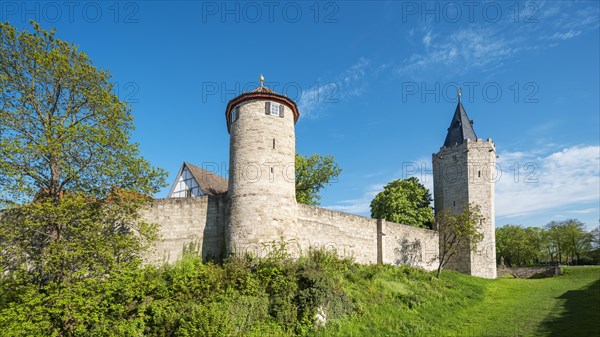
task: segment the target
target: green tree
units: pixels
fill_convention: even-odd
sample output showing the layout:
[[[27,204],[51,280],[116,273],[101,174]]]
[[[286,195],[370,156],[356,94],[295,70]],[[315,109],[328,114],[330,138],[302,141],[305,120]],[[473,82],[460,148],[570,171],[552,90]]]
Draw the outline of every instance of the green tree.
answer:
[[[527,227],[526,229],[528,238],[529,246],[529,251],[530,263],[535,264],[540,264],[545,255],[543,248],[543,237],[544,229],[540,227]]]
[[[591,258],[593,263],[596,264],[600,264],[600,226],[596,226],[595,228],[590,231],[591,243],[591,249],[589,253],[590,258]]]
[[[106,199],[96,199],[81,195],[67,194],[55,201],[49,198],[6,210],[0,220],[0,261],[1,271],[10,275],[23,274],[28,282],[40,285],[69,283],[88,278],[101,278],[114,273],[140,266],[143,253],[150,247],[157,236],[157,226],[141,220],[137,210],[150,200],[134,192],[114,189]]]
[[[539,259],[542,254],[542,229],[535,227],[528,227],[524,228],[519,225],[506,225],[496,229],[496,242],[497,258],[504,257],[506,265],[513,266],[532,265],[530,264],[539,263]]]
[[[41,285],[69,283],[73,278],[100,278],[127,267],[138,265],[143,251],[155,237],[157,228],[140,220],[138,212],[149,200],[144,196],[155,192],[165,184],[165,171],[154,167],[139,155],[138,145],[130,142],[130,133],[133,128],[131,109],[113,93],[109,73],[94,66],[91,60],[73,44],[56,39],[54,30],[45,31],[32,21],[33,31],[19,31],[7,24],[0,24],[0,199],[12,207],[5,208],[0,217],[0,268],[9,275],[26,275],[26,280]]]
[[[541,245],[542,255],[546,257],[546,261],[556,261],[557,253],[556,246],[554,245],[550,231],[546,228],[542,228],[541,231]]]
[[[566,248],[570,254],[571,262],[577,264],[582,255],[592,250],[593,235],[585,230],[585,225],[580,221],[576,219],[569,219],[562,222],[561,225],[564,229],[565,244]]]
[[[503,257],[506,265],[511,266],[515,263],[518,263],[519,257],[519,246],[518,238],[522,238],[522,227],[510,224],[496,229],[496,244],[497,256],[498,258]]]
[[[552,221],[545,226],[547,232],[546,239],[550,248],[552,251],[554,256],[553,260],[555,260],[562,264],[564,255],[565,257],[567,253],[566,245],[567,247],[567,239],[565,233],[565,228],[561,222],[556,221]]]
[[[164,184],[165,172],[153,166],[139,155],[138,145],[130,142],[130,133],[133,128],[131,109],[113,93],[113,85],[108,72],[94,66],[90,58],[75,45],[55,38],[55,30],[47,31],[32,21],[33,31],[18,31],[7,23],[0,25],[0,200],[6,202],[24,202],[30,200],[34,194],[41,191],[56,201],[64,191],[99,197],[106,196],[111,187],[133,190],[146,194],[154,193]]]
[[[599,249],[600,247],[600,226],[596,226],[592,231],[591,229],[592,244],[592,248],[595,249]]]
[[[483,240],[484,236],[481,229],[481,224],[484,218],[481,214],[480,207],[474,204],[468,204],[463,207],[462,211],[456,213],[449,210],[444,210],[437,212],[435,219],[439,233],[440,239],[440,244],[438,256],[438,260],[437,277],[440,277],[442,270],[453,257],[459,255],[466,250],[476,252],[479,244]]]
[[[585,230],[585,225],[580,221],[576,219],[568,219],[563,221],[553,221],[544,226],[547,232],[545,238],[546,249],[551,253],[552,260],[556,260],[560,263],[578,263],[577,261],[581,259],[582,255],[589,253],[592,249],[593,241],[593,232],[589,232]]]
[[[303,156],[296,153],[295,160],[295,164],[296,198],[299,203],[310,205],[319,205],[320,196],[319,191],[327,184],[334,182],[342,171],[331,155],[323,156],[316,154],[309,156]]]
[[[377,194],[371,203],[371,218],[378,218],[397,223],[410,225],[423,228],[431,228],[434,220],[433,210],[431,206],[432,199],[428,190],[419,181],[417,177],[411,177],[407,179],[400,179],[392,181],[385,186],[383,191]]]

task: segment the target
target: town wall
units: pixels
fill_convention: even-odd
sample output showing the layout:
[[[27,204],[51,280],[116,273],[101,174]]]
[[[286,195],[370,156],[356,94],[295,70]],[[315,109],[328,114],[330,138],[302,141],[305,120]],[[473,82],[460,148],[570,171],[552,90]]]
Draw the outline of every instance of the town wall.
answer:
[[[236,253],[250,253],[257,256],[265,256],[273,247],[281,244],[281,238],[286,242],[286,249],[294,255],[305,253],[311,248],[334,250],[342,257],[352,257],[357,263],[368,264],[381,263],[397,265],[406,265],[432,270],[437,267],[438,235],[435,231],[360,216],[313,206],[297,204],[298,216],[297,224],[285,227],[286,237],[274,237],[266,238],[259,244],[240,247]],[[157,264],[165,262],[172,263],[181,257],[184,249],[197,247],[203,258],[220,261],[225,255],[225,227],[227,223],[227,200],[225,195],[183,198],[155,199],[151,208],[144,211],[142,216],[145,221],[158,224],[160,237],[152,253],[148,255],[146,262]]]
[[[155,199],[151,207],[142,212],[142,220],[159,225],[159,238],[151,252],[146,258],[147,263],[159,264],[164,262],[171,263],[180,258],[185,248],[195,248],[206,259],[221,260],[224,254],[225,244],[226,204],[226,195],[222,194],[217,196],[206,196],[182,198]]]

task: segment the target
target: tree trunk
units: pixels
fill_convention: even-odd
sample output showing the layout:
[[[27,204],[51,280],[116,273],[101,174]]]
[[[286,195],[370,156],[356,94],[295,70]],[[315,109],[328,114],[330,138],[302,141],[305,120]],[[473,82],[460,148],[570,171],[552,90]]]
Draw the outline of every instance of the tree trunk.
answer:
[[[57,159],[54,155],[50,155],[50,184],[48,193],[50,197],[55,204],[57,203],[60,197],[60,169],[59,164]]]

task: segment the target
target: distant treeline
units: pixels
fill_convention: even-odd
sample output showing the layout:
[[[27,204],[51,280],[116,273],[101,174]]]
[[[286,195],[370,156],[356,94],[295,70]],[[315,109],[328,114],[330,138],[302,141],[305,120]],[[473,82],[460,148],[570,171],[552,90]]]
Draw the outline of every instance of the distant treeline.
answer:
[[[555,263],[574,265],[589,264],[600,264],[600,226],[592,230],[587,230],[584,224],[576,219],[570,219],[563,221],[553,221],[543,227],[523,227],[519,225],[512,225],[508,224],[502,227],[496,228],[496,238],[497,260],[498,264],[503,263],[508,266],[522,266]]]

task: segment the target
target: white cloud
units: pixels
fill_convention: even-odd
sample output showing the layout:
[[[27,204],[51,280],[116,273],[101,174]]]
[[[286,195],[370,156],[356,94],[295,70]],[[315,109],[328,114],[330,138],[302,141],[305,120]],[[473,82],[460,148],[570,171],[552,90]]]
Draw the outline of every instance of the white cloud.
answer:
[[[576,208],[565,212],[587,214],[597,212],[598,208],[576,209],[580,205],[586,205],[592,202],[600,203],[600,146],[588,146],[570,147],[557,151],[545,146],[527,151],[501,152],[498,161],[498,167],[501,172],[496,183],[496,217],[537,216],[565,207]],[[433,193],[433,181],[430,159],[422,158],[412,162],[406,162],[400,170],[386,181],[368,185],[361,196],[353,199],[343,200],[326,208],[355,214],[368,215],[370,211],[370,202],[390,180],[415,176]]]
[[[336,89],[337,84],[332,82],[330,83],[322,84],[318,84],[307,89],[302,91],[302,95],[298,101],[298,106],[301,112],[303,118],[310,118],[315,117],[316,111],[320,108],[324,101],[331,97],[339,89]]]
[[[424,53],[416,53],[407,58],[397,70],[400,74],[411,73],[422,70],[429,67],[440,66],[459,66],[460,70],[468,67],[481,68],[501,62],[503,59],[513,55],[520,49],[516,40],[508,40],[499,32],[493,29],[473,26],[453,32],[448,36],[442,36],[429,31],[422,37],[422,42],[425,49]]]
[[[333,77],[332,80],[317,84],[303,91],[298,103],[300,109],[304,118],[315,118],[320,110],[324,109],[327,104],[336,103],[344,99],[360,96],[364,91],[367,85],[365,79],[369,73],[376,73],[384,70],[388,66],[382,65],[377,66],[374,70],[370,61],[364,58],[360,58],[357,62],[339,74]]]
[[[431,45],[432,37],[431,31],[428,31],[426,35],[423,37],[423,41],[422,41],[426,48],[427,48]]]
[[[592,207],[594,208],[590,208],[582,209],[578,210],[568,211],[568,213],[579,214],[589,214],[598,213],[598,212],[600,209],[600,208],[596,207]]]
[[[361,197],[354,199],[343,200],[338,202],[338,205],[326,206],[325,208],[349,213],[363,215],[370,214],[370,204],[373,199],[377,194],[383,190],[384,184],[374,184],[367,187],[366,191]]]
[[[549,23],[555,28],[561,30],[587,30],[585,31],[596,30],[600,24],[600,9],[595,3],[590,6],[582,7],[585,2],[581,2],[577,3],[568,1],[558,1],[554,2],[549,2],[545,3],[546,7],[542,9],[543,16],[540,22],[543,23]],[[580,8],[573,9],[576,5]]]
[[[575,37],[580,35],[581,33],[581,31],[577,30],[578,31],[572,30],[567,31],[569,32],[561,33],[556,32],[551,36],[546,39],[553,40],[568,40]]]
[[[574,206],[580,203],[593,202],[600,202],[600,146],[575,146],[541,156],[538,151],[501,153],[498,165],[503,172],[496,184],[496,215],[510,217],[527,215],[554,210],[561,207]]]
[[[424,28],[408,31],[407,40],[422,44],[422,50],[405,58],[397,65],[396,70],[400,75],[417,75],[426,70],[441,71],[458,71],[462,72],[472,69],[485,72],[492,72],[519,53],[527,51],[550,48],[557,45],[557,43],[575,38],[585,33],[597,30],[600,25],[599,21],[600,14],[598,6],[581,3],[574,4],[566,1],[540,2],[527,8],[515,22],[515,16],[507,15],[504,20],[493,24],[484,22],[468,25],[455,25],[456,29],[452,30],[452,26],[444,26],[440,28],[427,23]]]

